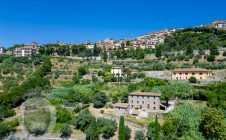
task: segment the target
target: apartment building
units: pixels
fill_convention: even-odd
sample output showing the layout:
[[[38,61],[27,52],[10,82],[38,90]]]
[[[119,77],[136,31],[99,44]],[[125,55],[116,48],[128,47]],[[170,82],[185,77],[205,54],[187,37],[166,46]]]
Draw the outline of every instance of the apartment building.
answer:
[[[184,68],[182,69],[177,69],[173,70],[173,73],[171,79],[174,80],[187,80],[191,77],[193,76],[194,77],[198,80],[205,80],[209,78],[212,74],[212,71],[210,70],[198,68]]]

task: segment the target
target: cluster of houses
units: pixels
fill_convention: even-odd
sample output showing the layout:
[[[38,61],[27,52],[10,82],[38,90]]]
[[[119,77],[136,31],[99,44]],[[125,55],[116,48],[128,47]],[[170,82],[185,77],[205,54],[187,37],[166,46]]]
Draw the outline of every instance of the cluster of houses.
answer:
[[[206,80],[211,76],[213,75],[211,70],[204,69],[200,68],[181,68],[179,69],[175,69],[172,71],[171,78],[173,80],[187,80],[191,77],[195,77],[198,81]],[[123,70],[123,68],[121,67],[113,67],[111,70],[111,75],[117,77],[122,77],[124,75]]]
[[[212,22],[212,24],[215,28],[222,29],[226,30],[226,20],[216,20]]]
[[[98,47],[102,48],[104,47],[108,50],[114,50],[118,49],[122,47],[121,44],[123,43],[125,44],[124,48],[125,50],[133,48],[134,49],[140,48],[143,49],[150,48],[155,49],[155,46],[160,44],[164,43],[164,40],[166,36],[171,34],[177,30],[173,29],[169,29],[171,30],[165,29],[167,30],[164,30],[156,32],[152,32],[145,35],[139,36],[133,39],[122,39],[119,41],[115,41],[117,40],[111,39],[112,38],[102,40],[96,43]],[[89,45],[94,43],[89,42]],[[129,42],[129,44],[126,43]],[[86,44],[88,45],[87,42]]]
[[[128,94],[128,103],[123,103],[119,102],[114,104],[115,112],[117,116],[127,115],[131,115],[140,118],[147,118],[148,116],[152,116],[157,114],[161,114],[165,112],[167,108],[166,106],[162,104],[160,98],[161,94],[148,92],[133,92]],[[181,69],[177,69],[173,70],[171,77],[172,80],[187,80],[191,77],[195,77],[198,80],[207,80],[211,75],[212,77],[212,71],[210,70],[198,68],[183,68]],[[123,69],[115,68],[113,68],[111,72],[112,72],[112,75],[122,75]]]
[[[29,57],[33,56],[38,53],[38,51],[39,47],[37,42],[32,42],[31,44],[27,45],[23,45],[20,47],[13,48],[13,50],[11,51],[7,51],[4,47],[0,47],[0,54],[3,55],[14,55],[16,57]]]

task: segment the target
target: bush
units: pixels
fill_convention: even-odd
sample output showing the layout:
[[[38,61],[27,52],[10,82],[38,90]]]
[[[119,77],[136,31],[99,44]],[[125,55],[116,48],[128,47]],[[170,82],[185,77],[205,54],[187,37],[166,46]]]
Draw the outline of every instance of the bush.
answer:
[[[56,114],[57,116],[57,122],[63,123],[70,122],[72,119],[72,112],[65,108],[58,107],[57,110]]]
[[[100,113],[103,114],[104,112],[104,110],[101,110]]]
[[[117,129],[117,122],[115,120],[111,120],[106,118],[99,118],[97,119],[97,123],[100,127],[102,135],[103,133],[102,137],[105,139],[108,139],[112,137],[116,131]]]
[[[223,54],[223,56],[226,56],[226,51],[224,51]]]
[[[4,106],[0,107],[0,119],[10,117],[14,115],[15,115],[15,111],[14,110],[7,107],[2,107]]]
[[[138,73],[138,78],[144,78],[145,76],[145,74],[143,73]]]
[[[7,136],[13,131],[14,127],[18,126],[19,124],[18,119],[15,119],[9,122],[0,122],[0,139],[2,139]]]
[[[144,133],[141,131],[136,131],[135,134],[135,140],[145,140],[146,139]]]
[[[91,113],[90,113],[88,109],[83,109],[85,110],[81,110],[73,121],[73,125],[78,129],[84,132],[85,132],[86,128],[87,130],[89,126],[94,119],[95,121],[95,117],[93,117]]]
[[[125,128],[125,140],[129,140],[131,137],[131,129],[127,126],[123,127]]]
[[[210,62],[214,62],[215,60],[215,55],[210,55],[207,57],[207,61]]]
[[[94,95],[93,102],[95,108],[101,108],[106,104],[107,100],[107,95],[106,97],[105,93],[96,93],[98,94]]]
[[[188,81],[191,83],[196,83],[197,81],[197,79],[195,77],[191,76]]]
[[[70,135],[72,132],[71,128],[68,124],[64,124],[61,128],[60,132],[61,134],[62,139],[63,138],[67,138],[71,136]]]

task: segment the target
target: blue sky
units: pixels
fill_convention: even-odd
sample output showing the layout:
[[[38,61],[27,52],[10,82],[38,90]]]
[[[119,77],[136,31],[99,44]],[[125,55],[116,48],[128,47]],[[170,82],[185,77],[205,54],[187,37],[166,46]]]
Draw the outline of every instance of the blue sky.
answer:
[[[196,25],[207,24],[215,19],[226,19],[226,0],[0,0],[0,46],[9,47],[17,43],[23,43],[27,44],[33,41],[39,42],[39,44],[48,43],[59,41],[64,42],[83,42],[87,40],[98,41],[104,38],[113,38],[117,39],[134,37],[152,31],[160,30],[166,28],[188,27]]]

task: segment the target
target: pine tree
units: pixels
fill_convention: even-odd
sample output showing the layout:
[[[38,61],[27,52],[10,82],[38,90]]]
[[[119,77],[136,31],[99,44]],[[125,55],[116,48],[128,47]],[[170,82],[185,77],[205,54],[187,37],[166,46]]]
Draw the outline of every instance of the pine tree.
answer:
[[[125,140],[125,131],[124,118],[123,116],[120,117],[119,126],[119,140]]]

